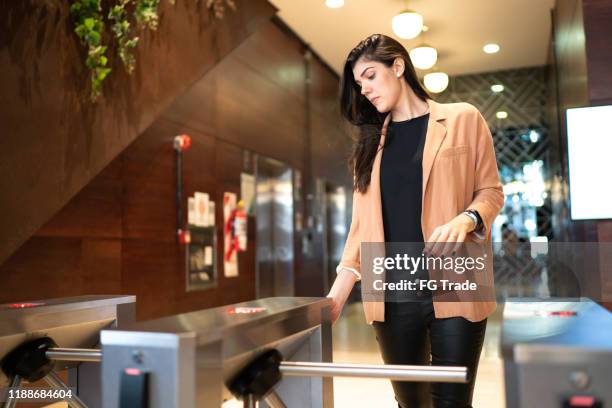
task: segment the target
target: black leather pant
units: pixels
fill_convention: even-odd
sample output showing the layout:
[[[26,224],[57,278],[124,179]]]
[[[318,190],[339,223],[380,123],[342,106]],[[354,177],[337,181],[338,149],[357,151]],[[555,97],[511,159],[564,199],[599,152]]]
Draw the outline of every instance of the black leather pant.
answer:
[[[400,303],[385,302],[385,322],[374,322],[376,336],[385,364],[427,365],[431,365],[464,366],[468,368],[469,383],[427,383],[392,381],[395,397],[400,408],[426,408],[432,406],[436,408],[472,408],[471,404],[477,368],[486,328],[486,319],[479,322],[471,322],[461,317],[435,319],[431,295],[424,295],[421,300]]]

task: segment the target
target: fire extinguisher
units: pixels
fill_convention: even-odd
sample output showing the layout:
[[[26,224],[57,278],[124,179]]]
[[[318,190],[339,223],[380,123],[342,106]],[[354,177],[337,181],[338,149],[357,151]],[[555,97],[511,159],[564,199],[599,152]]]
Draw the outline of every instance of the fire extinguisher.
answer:
[[[247,247],[247,215],[244,207],[244,201],[240,200],[237,204],[235,209],[231,213],[225,227],[225,233],[230,235],[230,244],[225,255],[226,260],[230,260],[234,251],[245,251]]]

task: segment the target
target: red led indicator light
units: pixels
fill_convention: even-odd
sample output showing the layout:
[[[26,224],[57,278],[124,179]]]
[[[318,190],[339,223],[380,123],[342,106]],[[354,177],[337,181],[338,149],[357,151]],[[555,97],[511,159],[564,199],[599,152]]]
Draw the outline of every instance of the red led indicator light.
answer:
[[[533,313],[537,316],[546,317],[552,317],[550,316],[559,317],[572,317],[577,316],[577,312],[573,311],[537,311]]]
[[[11,303],[6,306],[10,309],[22,309],[35,307],[44,305],[44,303],[30,303],[26,302],[24,303]]]
[[[574,396],[570,398],[569,403],[571,407],[593,407],[595,403],[595,398],[591,396]]]
[[[567,317],[572,316],[576,316],[577,314],[577,312],[573,311],[553,311],[555,312],[550,312],[550,315],[555,316]]]
[[[141,373],[141,371],[139,369],[135,368],[125,368],[124,372],[128,375],[135,376],[140,375]]]
[[[227,313],[232,314],[249,314],[258,313],[266,310],[266,308],[264,307],[235,307],[228,310]]]

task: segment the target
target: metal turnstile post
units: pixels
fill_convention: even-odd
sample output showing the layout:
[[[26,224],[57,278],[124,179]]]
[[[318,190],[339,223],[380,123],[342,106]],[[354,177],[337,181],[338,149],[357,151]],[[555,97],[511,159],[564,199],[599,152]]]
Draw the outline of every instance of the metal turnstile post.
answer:
[[[19,388],[21,384],[21,377],[18,375],[14,375],[11,380],[10,383],[9,387],[12,389],[19,389]],[[15,399],[8,399],[7,397],[7,401],[3,404],[3,408],[12,408],[16,406],[17,400]]]
[[[55,372],[51,371],[50,373],[46,375],[43,379],[53,388],[57,390],[61,390],[68,391],[69,389],[68,387]],[[71,408],[87,408],[87,405],[83,403],[83,401],[76,395],[74,395],[70,398],[66,398],[65,400]]]

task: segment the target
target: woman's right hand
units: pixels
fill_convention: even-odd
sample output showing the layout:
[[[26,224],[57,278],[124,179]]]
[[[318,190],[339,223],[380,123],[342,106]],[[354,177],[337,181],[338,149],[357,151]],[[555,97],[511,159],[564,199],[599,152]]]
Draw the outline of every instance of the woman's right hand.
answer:
[[[341,270],[338,274],[327,297],[332,299],[332,306],[330,316],[333,325],[338,319],[354,285],[357,279],[355,275],[351,271]]]
[[[333,302],[330,314],[332,325],[336,323],[336,322],[340,316],[345,303],[340,300],[335,298],[332,296],[328,295],[328,297],[332,299]]]

